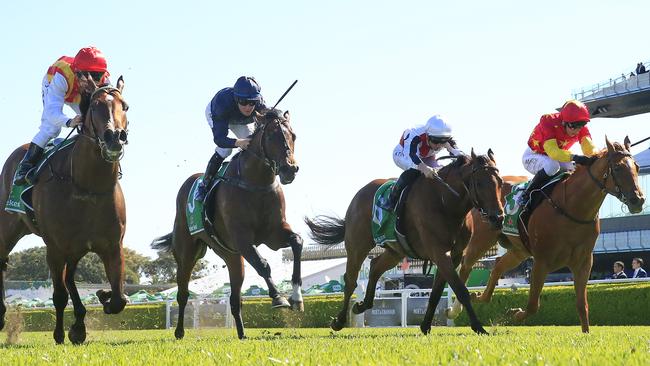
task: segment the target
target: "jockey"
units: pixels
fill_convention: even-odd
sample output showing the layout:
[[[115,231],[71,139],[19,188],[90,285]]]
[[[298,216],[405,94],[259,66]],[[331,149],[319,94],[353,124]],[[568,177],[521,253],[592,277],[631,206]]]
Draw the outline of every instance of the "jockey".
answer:
[[[28,183],[26,175],[39,160],[47,143],[59,134],[63,125],[67,127],[75,127],[82,123],[81,112],[79,108],[80,99],[78,77],[80,73],[87,73],[97,84],[108,83],[107,61],[101,51],[92,46],[81,49],[74,58],[66,56],[62,56],[49,68],[42,82],[42,95],[43,109],[39,131],[32,140],[24,157],[17,168],[14,184],[21,185]],[[64,103],[72,108],[77,115],[71,119],[63,113]]]
[[[534,175],[525,192],[521,195],[518,203],[521,205],[527,202],[532,191],[540,188],[554,175],[560,171],[572,170],[574,166],[572,162],[587,166],[590,162],[589,156],[593,155],[595,150],[587,124],[590,120],[590,115],[587,107],[581,101],[571,100],[566,102],[559,113],[547,114],[543,115],[528,140],[528,146],[522,158],[523,164],[527,171]],[[568,151],[575,142],[579,142],[584,155],[573,155]]]
[[[452,128],[440,115],[435,115],[429,119],[425,125],[405,130],[402,135],[399,144],[394,148],[393,159],[396,165],[404,170],[392,188],[387,200],[380,201],[379,206],[388,210],[394,210],[396,204],[403,189],[412,183],[422,174],[428,178],[434,178],[437,174],[436,169],[441,167],[435,159],[436,154],[444,148],[453,156],[465,155],[462,151],[458,150],[455,142],[452,137]]]
[[[253,77],[240,76],[233,87],[227,87],[217,92],[208,105],[205,112],[207,121],[212,130],[214,142],[217,146],[213,155],[210,159],[201,183],[198,188],[196,196],[197,200],[203,201],[214,178],[225,158],[229,156],[235,147],[246,149],[250,142],[249,136],[254,132],[255,111],[262,112],[267,109],[259,85]],[[234,133],[237,139],[228,138],[228,130]]]

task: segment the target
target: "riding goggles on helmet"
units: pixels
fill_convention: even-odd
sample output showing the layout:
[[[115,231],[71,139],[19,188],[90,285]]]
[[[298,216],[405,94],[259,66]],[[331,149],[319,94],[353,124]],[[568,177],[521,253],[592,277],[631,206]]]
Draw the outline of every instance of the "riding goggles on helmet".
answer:
[[[446,143],[450,141],[451,137],[443,136],[433,136],[429,135],[428,138],[429,142],[437,144],[442,144]]]
[[[240,99],[238,99],[237,102],[239,105],[246,106],[255,106],[258,102],[254,100]]]
[[[584,127],[587,123],[587,121],[577,121],[575,122],[566,122],[565,125],[570,128],[572,129],[576,129]]]

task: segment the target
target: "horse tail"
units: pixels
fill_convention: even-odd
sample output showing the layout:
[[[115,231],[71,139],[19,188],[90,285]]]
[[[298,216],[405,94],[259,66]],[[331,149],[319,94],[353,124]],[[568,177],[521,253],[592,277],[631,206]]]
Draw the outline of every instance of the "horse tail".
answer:
[[[161,237],[159,237],[153,240],[151,244],[151,248],[159,251],[170,252],[171,252],[172,248],[172,241],[173,233],[169,233]]]
[[[305,217],[304,221],[311,231],[310,236],[317,243],[324,245],[332,245],[337,244],[343,241],[345,236],[345,220],[335,217],[320,215],[312,219]]]

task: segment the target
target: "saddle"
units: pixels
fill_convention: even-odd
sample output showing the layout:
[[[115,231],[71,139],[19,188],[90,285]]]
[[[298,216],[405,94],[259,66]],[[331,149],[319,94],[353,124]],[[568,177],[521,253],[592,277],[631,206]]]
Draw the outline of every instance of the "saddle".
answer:
[[[5,205],[5,211],[12,213],[26,214],[33,211],[31,194],[32,192],[33,184],[15,185],[12,183],[11,191]],[[74,136],[68,139],[63,139],[57,138],[46,145],[43,155],[39,161],[28,173],[29,181],[36,182],[37,178],[48,165],[49,161],[59,152],[72,146],[78,137]]]
[[[371,224],[373,239],[376,245],[384,248],[389,247],[397,252],[404,253],[411,258],[420,259],[416,252],[412,249],[403,233],[401,222],[404,215],[404,211],[411,186],[410,184],[402,191],[400,195],[394,211],[387,210],[379,206],[379,202],[383,199],[384,196],[388,196],[396,180],[389,180],[377,189],[373,201],[373,215]]]
[[[572,173],[566,172],[560,172],[555,175],[539,189],[534,190],[530,193],[530,197],[527,203],[522,207],[517,203],[520,195],[524,193],[529,183],[529,181],[518,184],[513,187],[511,192],[505,198],[506,203],[504,206],[505,216],[503,228],[503,234],[516,236],[520,235],[520,228],[523,228],[527,233],[528,221],[535,209],[546,199],[550,196],[555,186],[566,179]]]

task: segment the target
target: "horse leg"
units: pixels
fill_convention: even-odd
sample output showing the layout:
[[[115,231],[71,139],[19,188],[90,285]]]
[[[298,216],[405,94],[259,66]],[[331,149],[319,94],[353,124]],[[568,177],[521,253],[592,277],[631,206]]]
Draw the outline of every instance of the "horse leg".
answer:
[[[257,250],[258,249],[249,243],[252,241],[240,242],[236,247],[238,248],[241,254],[253,267],[257,272],[265,281],[269,290],[269,296],[272,300],[272,308],[292,307],[291,306],[284,296],[280,295],[277,287],[271,277],[271,270],[270,266],[266,260],[262,258]]]
[[[240,256],[233,256],[225,260],[228,268],[231,287],[230,304],[231,312],[235,322],[238,337],[240,340],[246,338],[244,331],[243,322],[241,314],[242,301],[241,290],[244,278],[244,259]]]
[[[339,331],[344,327],[347,322],[348,312],[351,297],[357,286],[357,281],[359,272],[365,258],[370,249],[366,250],[350,245],[346,244],[347,256],[346,271],[344,275],[344,297],[341,309],[336,318],[332,319],[330,326],[334,331]]]
[[[478,319],[474,310],[471,304],[470,294],[465,285],[458,275],[453,264],[452,259],[449,253],[444,253],[444,254],[436,256],[436,263],[438,266],[438,271],[437,275],[440,274],[449,284],[461,303],[467,310],[472,330],[478,334],[488,334]]]
[[[420,328],[423,334],[429,334],[431,327],[436,308],[442,295],[446,282],[443,277],[438,272],[435,276],[434,283],[430,295],[425,316],[420,326]]]
[[[60,253],[54,254],[48,245],[47,250],[47,260],[50,270],[53,286],[53,303],[55,307],[56,317],[56,323],[53,335],[54,339],[57,344],[63,344],[65,337],[63,326],[64,320],[64,311],[68,301],[68,294],[63,279],[63,275],[65,263]]]
[[[17,214],[10,214],[2,209],[0,209],[0,227],[3,227],[0,231],[0,330],[4,329],[5,321],[6,307],[4,303],[5,296],[4,287],[4,273],[7,269],[8,258],[9,254],[19,239],[28,233],[27,227],[22,221]]]
[[[376,285],[380,277],[389,269],[394,267],[402,260],[403,256],[389,249],[387,249],[381,254],[371,260],[369,278],[364,299],[363,301],[357,302],[353,305],[352,310],[353,314],[360,314],[367,310],[372,309],[375,295]]]
[[[298,234],[291,231],[289,238],[289,242],[293,255],[292,291],[292,295],[289,299],[289,302],[293,310],[304,312],[304,306],[301,285],[302,287],[301,270],[301,256],[303,245],[303,240]]]
[[[533,267],[531,274],[531,279],[529,297],[527,307],[525,311],[519,308],[509,310],[512,313],[516,321],[522,321],[529,316],[534,314],[538,311],[540,304],[539,300],[546,276],[548,271],[542,263],[535,261]]]
[[[580,320],[583,333],[589,333],[589,309],[587,297],[587,285],[593,262],[593,255],[589,255],[580,264],[571,268],[574,278],[574,285],[576,296],[576,307]]]
[[[65,268],[65,283],[73,303],[75,320],[75,323],[71,325],[68,335],[69,340],[74,344],[80,344],[84,342],[86,338],[86,328],[84,322],[86,313],[86,309],[82,302],[75,284],[74,277],[78,262],[78,258],[68,262]]]
[[[504,273],[518,266],[521,262],[527,258],[526,254],[516,251],[511,250],[497,260],[494,269],[491,271],[489,279],[485,289],[482,294],[474,299],[476,301],[485,303],[490,302],[492,296],[495,288],[498,283],[498,281]]]
[[[175,338],[181,340],[184,336],[184,316],[185,310],[189,297],[189,284],[192,271],[197,260],[197,257],[200,247],[199,243],[189,238],[186,240],[179,240],[175,238],[175,244],[180,242],[180,245],[174,245],[174,254],[177,264],[177,302],[179,306],[179,310],[175,332]]]
[[[122,251],[122,244],[118,242],[110,251],[98,253],[104,264],[106,275],[111,287],[111,291],[102,290],[98,290],[96,294],[103,305],[103,309],[106,314],[118,314],[123,310],[127,302],[123,292],[123,277],[124,259]]]
[[[5,321],[6,307],[4,303],[5,296],[4,285],[4,272],[7,268],[7,258],[0,258],[0,330],[4,329]]]

